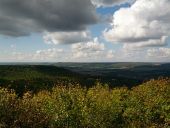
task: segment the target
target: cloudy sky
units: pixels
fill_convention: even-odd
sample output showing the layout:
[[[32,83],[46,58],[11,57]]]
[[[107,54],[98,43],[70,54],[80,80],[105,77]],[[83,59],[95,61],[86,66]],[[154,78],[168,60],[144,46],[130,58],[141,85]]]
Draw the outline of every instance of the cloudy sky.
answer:
[[[123,62],[170,62],[170,0],[0,0],[0,62]]]

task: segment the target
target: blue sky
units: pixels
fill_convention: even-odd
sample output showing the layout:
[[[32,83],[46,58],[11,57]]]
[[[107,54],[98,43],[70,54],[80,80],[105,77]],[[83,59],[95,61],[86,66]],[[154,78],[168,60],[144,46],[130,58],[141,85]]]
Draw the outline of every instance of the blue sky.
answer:
[[[161,1],[157,0],[150,1],[144,0],[138,0],[133,3],[126,0],[111,0],[107,3],[101,0],[92,0],[92,3],[87,0],[84,4],[77,0],[71,0],[74,8],[77,7],[77,9],[72,9],[71,6],[68,10],[63,8],[69,6],[67,0],[63,0],[62,7],[58,9],[55,10],[55,5],[54,7],[52,16],[48,13],[52,12],[46,6],[47,2],[41,8],[37,0],[31,0],[30,2],[37,1],[37,5],[34,6],[30,3],[30,7],[41,10],[31,17],[30,15],[35,12],[30,11],[28,16],[26,12],[19,12],[17,5],[12,5],[12,9],[9,5],[10,2],[4,5],[3,0],[0,0],[0,9],[2,4],[0,20],[3,20],[0,24],[0,62],[121,62],[169,62],[170,60],[170,32],[169,34],[170,28],[170,1],[166,0]],[[57,6],[57,1],[59,2],[62,0],[50,0],[50,2]],[[25,7],[26,0],[22,1],[21,6]],[[78,5],[74,7],[76,1]],[[83,12],[79,12],[80,8]],[[45,13],[41,13],[45,10]],[[56,17],[58,18],[55,22]]]

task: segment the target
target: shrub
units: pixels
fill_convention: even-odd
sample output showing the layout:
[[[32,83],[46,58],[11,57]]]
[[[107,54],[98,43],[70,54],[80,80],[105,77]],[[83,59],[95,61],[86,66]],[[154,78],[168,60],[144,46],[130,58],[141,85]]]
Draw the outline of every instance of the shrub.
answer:
[[[148,82],[138,86],[131,89],[126,88],[126,87],[110,89],[107,85],[102,85],[98,82],[96,86],[88,89],[76,84],[74,86],[71,82],[69,86],[55,86],[52,90],[48,91],[41,91],[36,94],[29,92],[25,93],[22,97],[17,97],[16,93],[12,90],[8,90],[4,88],[0,88],[0,127],[23,128],[48,128],[46,127],[55,128],[62,128],[66,127],[73,128],[99,128],[97,127],[106,128],[148,128],[167,128],[170,124],[170,80],[166,79],[160,79],[158,80],[152,80]]]

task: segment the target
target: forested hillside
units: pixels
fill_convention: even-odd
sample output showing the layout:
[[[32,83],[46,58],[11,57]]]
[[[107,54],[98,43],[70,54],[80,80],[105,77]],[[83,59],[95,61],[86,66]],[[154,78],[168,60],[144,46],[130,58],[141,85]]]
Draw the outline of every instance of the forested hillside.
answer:
[[[45,63],[39,64],[34,64],[25,63],[27,64],[0,65],[0,87],[4,87],[9,88],[14,90],[21,95],[26,91],[30,91],[37,92],[44,89],[49,90],[57,84],[64,84],[69,86],[69,83],[77,83],[84,87],[88,88],[93,86],[97,82],[104,84],[108,84],[109,88],[120,87],[125,86],[129,88],[136,86],[151,79],[157,79],[160,77],[170,77],[170,64],[144,63],[51,63],[43,64]]]

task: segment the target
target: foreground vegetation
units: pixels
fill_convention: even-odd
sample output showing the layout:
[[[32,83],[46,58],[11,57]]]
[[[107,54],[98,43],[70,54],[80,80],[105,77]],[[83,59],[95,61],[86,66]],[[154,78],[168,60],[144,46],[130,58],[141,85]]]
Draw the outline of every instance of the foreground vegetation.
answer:
[[[48,128],[46,127],[55,128],[166,128],[170,127],[170,79],[160,79],[158,80],[152,80],[148,82],[138,86],[131,89],[124,87],[118,88],[114,88],[110,89],[107,85],[102,85],[98,82],[94,87],[88,88],[84,88],[79,85],[71,84],[71,82],[69,86],[59,85],[50,90],[43,90],[35,94],[31,92],[27,92],[20,98],[13,90],[9,90],[5,88],[0,88],[0,127],[4,128],[8,127],[15,128]]]

